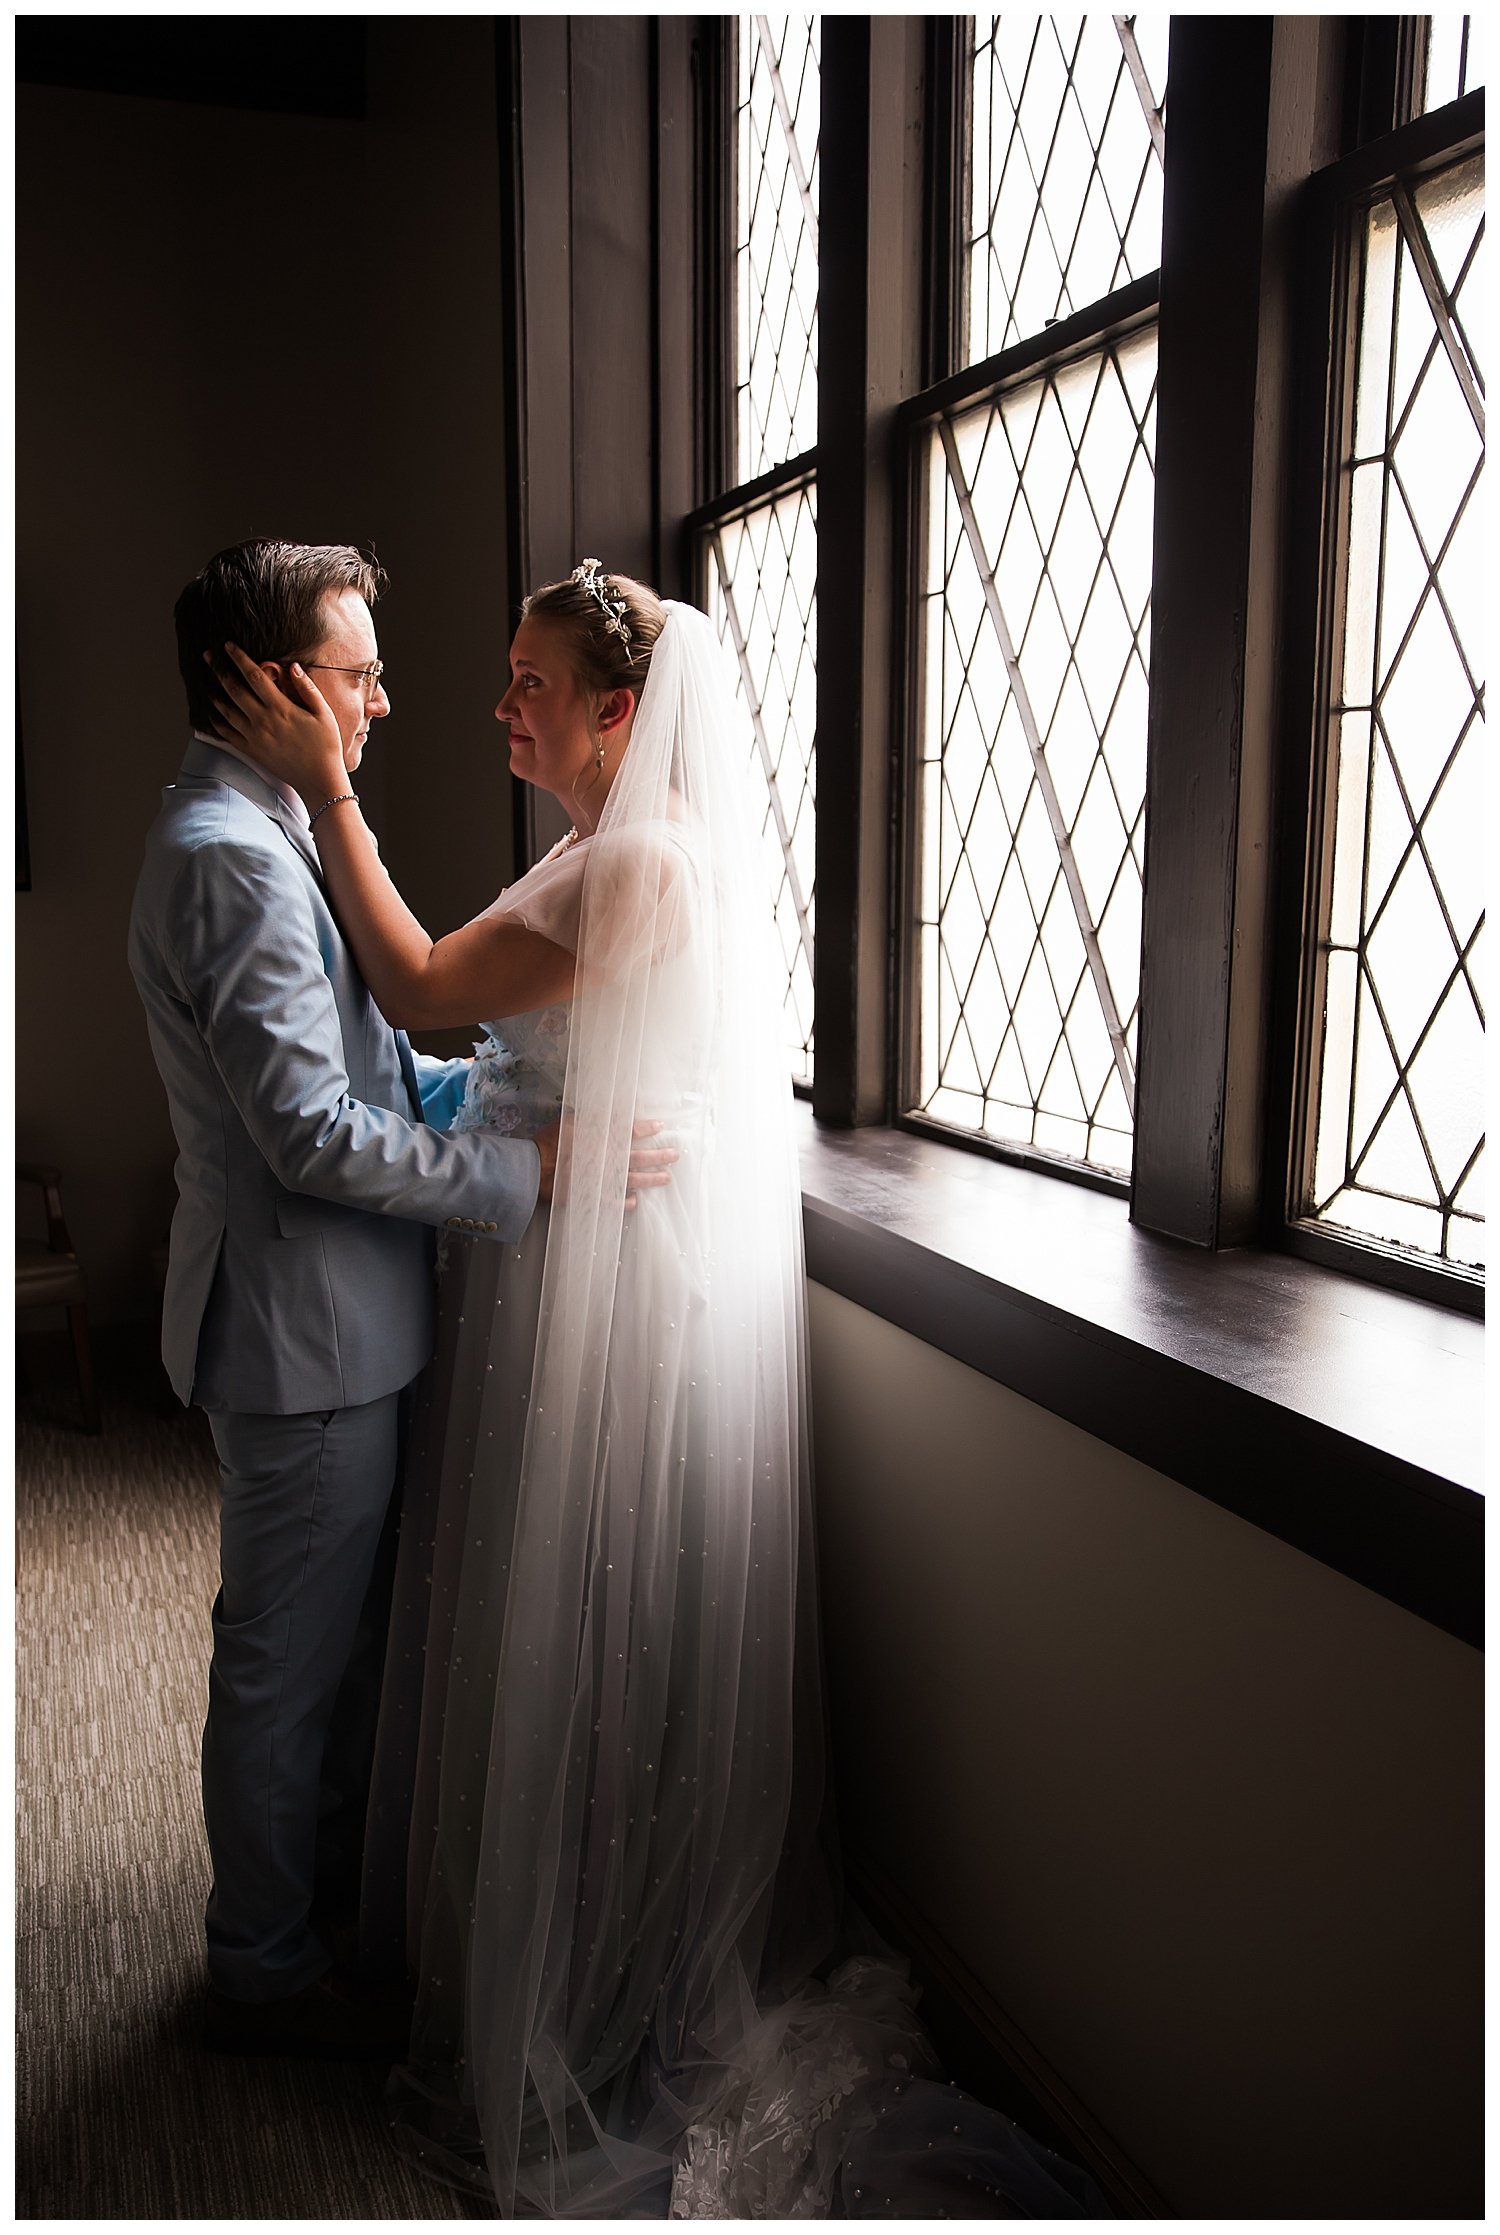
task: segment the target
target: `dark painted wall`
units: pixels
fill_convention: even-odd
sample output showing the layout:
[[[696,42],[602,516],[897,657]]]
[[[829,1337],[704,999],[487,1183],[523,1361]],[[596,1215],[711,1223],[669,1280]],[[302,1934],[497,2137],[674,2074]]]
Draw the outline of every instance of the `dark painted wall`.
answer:
[[[391,868],[424,921],[443,930],[485,904],[510,872],[511,805],[494,709],[511,625],[505,560],[504,387],[494,29],[491,19],[370,19],[364,119],[296,116],[26,83],[17,86],[17,604],[33,889],[16,900],[17,1153],[57,1161],[97,1323],[148,1316],[153,1307],[149,1257],[170,1218],[172,1138],[125,959],[126,922],[142,840],[185,737],[169,616],[177,591],[214,548],[255,533],[373,543],[392,578],[377,619],[395,707],[368,757],[365,787]]]

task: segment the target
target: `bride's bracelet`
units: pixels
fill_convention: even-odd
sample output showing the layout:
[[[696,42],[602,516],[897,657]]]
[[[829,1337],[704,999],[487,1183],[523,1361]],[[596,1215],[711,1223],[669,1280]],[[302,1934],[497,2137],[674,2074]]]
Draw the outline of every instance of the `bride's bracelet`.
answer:
[[[310,830],[321,815],[332,806],[346,802],[357,802],[357,795],[351,791],[328,797],[310,817],[308,826]]]

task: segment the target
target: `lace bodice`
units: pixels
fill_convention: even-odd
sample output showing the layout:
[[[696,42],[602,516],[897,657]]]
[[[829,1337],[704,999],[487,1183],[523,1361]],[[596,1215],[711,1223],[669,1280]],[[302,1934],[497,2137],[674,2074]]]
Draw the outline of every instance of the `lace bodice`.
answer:
[[[506,1019],[486,1021],[487,1038],[478,1042],[463,1101],[451,1125],[454,1133],[483,1127],[513,1135],[533,1136],[557,1120],[561,1110],[568,1053],[570,1004],[555,1004]]]

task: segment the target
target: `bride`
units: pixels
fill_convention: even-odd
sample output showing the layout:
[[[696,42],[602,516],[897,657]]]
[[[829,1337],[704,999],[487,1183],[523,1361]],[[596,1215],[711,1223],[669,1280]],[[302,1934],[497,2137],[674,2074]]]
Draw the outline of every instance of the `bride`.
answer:
[[[838,1900],[825,1846],[824,1754],[806,1416],[800,1204],[770,918],[747,788],[749,739],[709,620],[589,561],[525,602],[501,705],[515,774],[554,793],[573,820],[566,838],[470,925],[435,941],[413,919],[379,862],[315,684],[293,668],[294,701],[236,651],[222,715],[234,738],[306,798],[333,902],[374,995],[391,1023],[421,1029],[489,1019],[457,1123],[532,1133],[562,1122],[558,1190],[518,1248],[456,1234],[448,1242],[423,1548],[428,1596],[411,1850],[416,2011],[409,2060],[395,2082],[403,2138],[433,2169],[491,2191],[502,2212],[799,2216],[828,2211],[858,2082],[922,2063],[900,1971],[858,1959],[825,1988],[809,1983],[834,1942]],[[627,1198],[627,1170],[653,1126],[665,1182]]]

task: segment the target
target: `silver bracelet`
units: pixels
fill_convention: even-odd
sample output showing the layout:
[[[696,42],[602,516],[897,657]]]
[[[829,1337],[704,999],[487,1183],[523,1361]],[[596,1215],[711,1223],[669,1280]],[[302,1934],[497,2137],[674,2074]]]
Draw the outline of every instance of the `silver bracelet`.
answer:
[[[333,795],[326,799],[310,817],[308,826],[310,830],[321,815],[331,806],[349,801],[357,803],[357,795],[351,791],[343,794]]]

